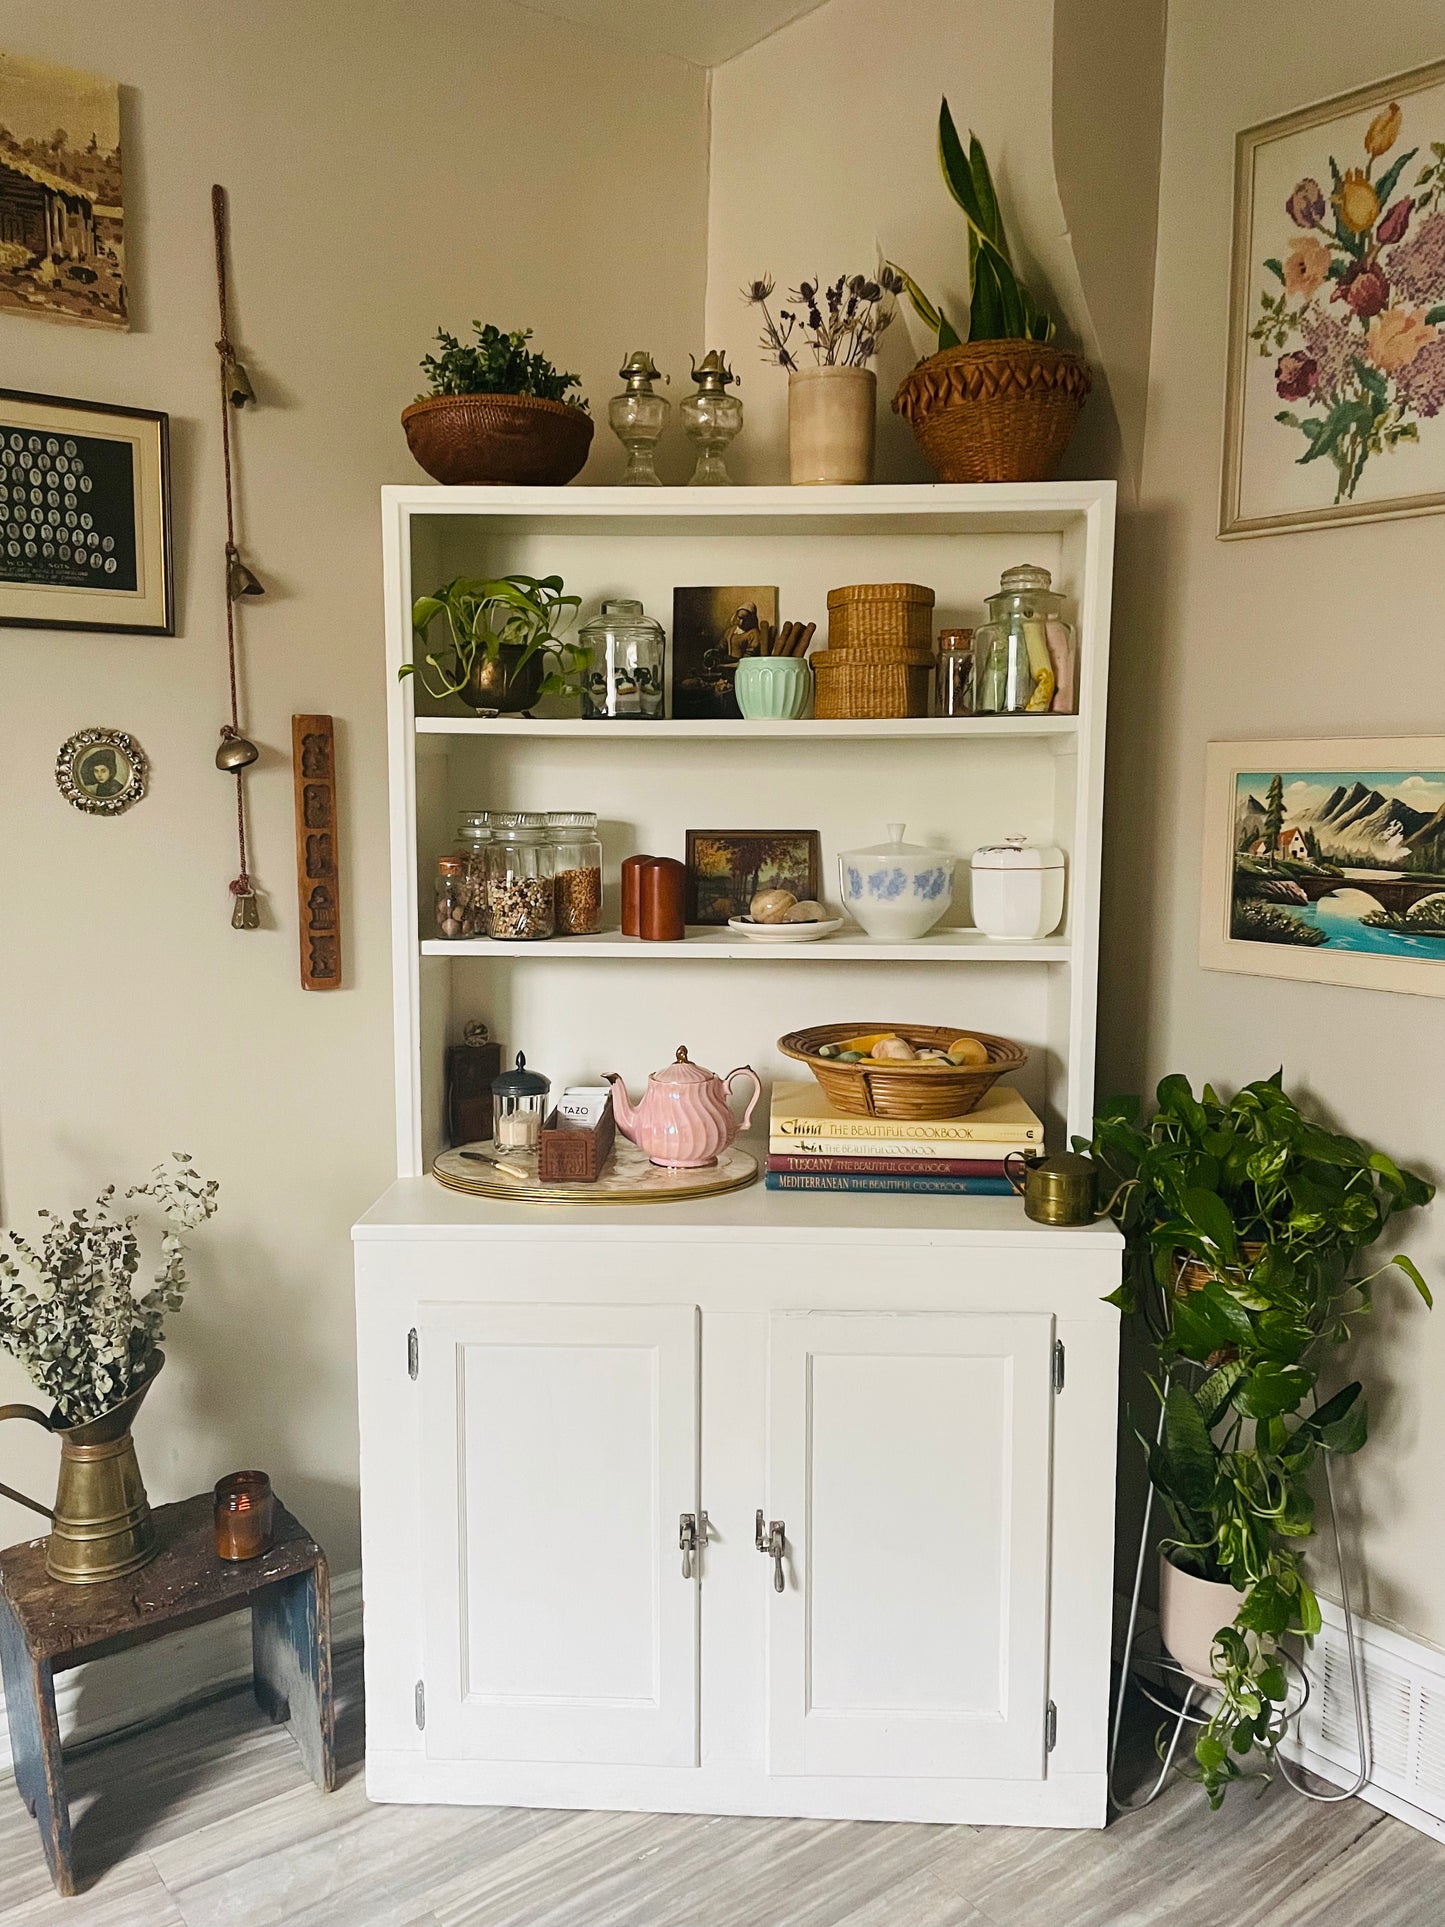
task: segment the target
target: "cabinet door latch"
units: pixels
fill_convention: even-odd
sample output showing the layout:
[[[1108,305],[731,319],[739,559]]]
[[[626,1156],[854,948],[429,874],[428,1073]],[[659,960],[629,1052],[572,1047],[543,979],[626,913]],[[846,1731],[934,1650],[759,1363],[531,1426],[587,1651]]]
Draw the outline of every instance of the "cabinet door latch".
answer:
[[[709,1533],[707,1510],[701,1510],[697,1514],[687,1513],[680,1514],[678,1543],[682,1554],[681,1567],[682,1577],[686,1580],[701,1576],[701,1562],[697,1556],[708,1543]]]
[[[1053,1346],[1052,1359],[1052,1388],[1055,1393],[1061,1393],[1065,1383],[1065,1347],[1063,1341],[1056,1339]]]
[[[414,1694],[414,1708],[415,1724],[419,1730],[425,1730],[426,1718],[425,1688],[423,1680],[418,1680],[415,1685]]]
[[[755,1534],[755,1543],[758,1550],[774,1562],[773,1585],[775,1592],[782,1593],[785,1589],[784,1557],[786,1546],[785,1522],[778,1519],[765,1524],[763,1511],[759,1508],[756,1513]]]
[[[416,1328],[411,1328],[407,1335],[407,1368],[409,1378],[414,1381],[418,1378],[419,1370],[419,1340]]]
[[[1057,1709],[1055,1703],[1051,1700],[1047,1702],[1045,1718],[1045,1747],[1046,1753],[1051,1753],[1055,1748],[1057,1736]]]

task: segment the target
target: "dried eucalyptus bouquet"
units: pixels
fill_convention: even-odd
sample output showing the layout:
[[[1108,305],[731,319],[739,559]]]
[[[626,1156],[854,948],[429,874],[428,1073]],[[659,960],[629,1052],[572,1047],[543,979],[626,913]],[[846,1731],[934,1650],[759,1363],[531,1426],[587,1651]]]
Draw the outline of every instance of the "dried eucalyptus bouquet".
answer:
[[[21,1362],[40,1391],[51,1399],[68,1427],[97,1418],[138,1388],[158,1366],[165,1316],[181,1306],[188,1284],[182,1233],[199,1227],[216,1212],[217,1181],[200,1179],[186,1153],[174,1153],[124,1198],[151,1198],[167,1220],[152,1288],[140,1295],[133,1285],[141,1257],[136,1214],[116,1211],[114,1186],[108,1186],[90,1207],[76,1207],[67,1217],[41,1210],[48,1224],[36,1245],[11,1229],[0,1247],[0,1344]]]

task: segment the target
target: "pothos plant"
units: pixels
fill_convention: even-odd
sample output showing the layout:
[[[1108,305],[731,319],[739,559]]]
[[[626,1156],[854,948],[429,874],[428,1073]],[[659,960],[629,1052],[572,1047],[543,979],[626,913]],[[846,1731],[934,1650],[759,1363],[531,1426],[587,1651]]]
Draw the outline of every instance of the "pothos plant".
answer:
[[[1156,1437],[1139,1431],[1153,1485],[1174,1529],[1162,1550],[1183,1571],[1232,1586],[1242,1595],[1233,1622],[1217,1632],[1211,1659],[1218,1695],[1194,1747],[1195,1770],[1215,1808],[1231,1782],[1250,1772],[1266,1777],[1285,1725],[1287,1682],[1280,1642],[1320,1631],[1320,1608],[1302,1569],[1303,1548],[1315,1529],[1310,1474],[1321,1454],[1348,1455],[1366,1443],[1366,1402],[1358,1380],[1318,1400],[1325,1348],[1346,1342],[1356,1318],[1370,1309],[1373,1281],[1393,1266],[1407,1276],[1428,1306],[1432,1296],[1415,1263],[1402,1253],[1359,1275],[1359,1260],[1399,1212],[1427,1204],[1435,1187],[1366,1144],[1322,1128],[1303,1114],[1276,1074],[1222,1100],[1208,1084],[1198,1098],[1183,1075],[1162,1080],[1153,1117],[1143,1121],[1137,1098],[1114,1099],[1098,1114],[1088,1149],[1120,1186],[1111,1209],[1126,1239],[1125,1278],[1112,1300],[1142,1324],[1157,1355],[1161,1421]],[[1257,1749],[1264,1767],[1245,1764]]]
[[[139,1294],[134,1287],[141,1253],[136,1214],[116,1211],[114,1185],[101,1192],[92,1207],[77,1207],[66,1216],[40,1211],[47,1225],[37,1244],[10,1230],[0,1251],[0,1344],[20,1361],[39,1390],[53,1401],[68,1427],[98,1417],[134,1392],[158,1366],[166,1316],[180,1307],[189,1283],[182,1233],[202,1226],[216,1211],[217,1181],[200,1179],[185,1153],[173,1153],[169,1162],[156,1166],[147,1181],[128,1189],[124,1198],[148,1198],[158,1205],[167,1223],[151,1288]]]
[[[539,653],[551,666],[541,684],[541,695],[578,694],[588,653],[584,645],[563,639],[580,606],[580,597],[565,593],[563,579],[555,575],[540,579],[518,574],[492,579],[454,578],[434,594],[417,599],[413,609],[413,628],[420,660],[400,665],[398,678],[416,674],[431,695],[440,700],[462,692],[478,660],[495,660],[509,649],[510,678],[515,681]],[[446,618],[445,640],[439,649],[427,648],[429,635],[438,617]]]

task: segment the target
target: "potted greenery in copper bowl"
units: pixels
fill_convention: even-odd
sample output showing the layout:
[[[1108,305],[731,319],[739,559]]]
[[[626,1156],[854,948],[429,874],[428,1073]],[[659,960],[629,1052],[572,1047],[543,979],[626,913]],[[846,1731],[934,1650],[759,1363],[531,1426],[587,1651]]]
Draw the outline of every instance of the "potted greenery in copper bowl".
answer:
[[[515,574],[496,579],[455,578],[413,605],[413,624],[417,660],[399,666],[399,678],[418,675],[430,696],[440,701],[456,695],[473,709],[498,713],[528,712],[542,696],[581,694],[580,674],[589,655],[584,645],[565,639],[580,606],[580,597],[566,593],[560,575],[541,579]],[[436,646],[429,639],[439,617],[446,623]]]
[[[559,372],[545,356],[527,348],[531,330],[505,334],[495,326],[474,321],[475,343],[466,345],[444,330],[438,330],[439,354],[425,356],[420,365],[430,380],[430,392],[406,407],[401,418],[413,456],[433,479],[446,484],[562,485],[572,480],[585,463],[595,428],[574,374]]]
[[[1314,1528],[1313,1471],[1366,1443],[1366,1401],[1358,1380],[1319,1398],[1328,1347],[1342,1345],[1370,1305],[1373,1280],[1394,1266],[1430,1305],[1429,1289],[1412,1260],[1400,1253],[1362,1273],[1360,1259],[1399,1213],[1428,1203],[1435,1187],[1379,1151],[1306,1118],[1277,1073],[1223,1101],[1208,1084],[1198,1098],[1182,1075],[1162,1080],[1153,1117],[1142,1120],[1137,1099],[1114,1099],[1098,1114],[1088,1149],[1121,1188],[1110,1207],[1126,1238],[1125,1280],[1113,1300],[1138,1323],[1157,1364],[1160,1416],[1151,1436],[1141,1431],[1152,1484],[1173,1526],[1161,1560],[1161,1635],[1184,1672],[1211,1693],[1195,1747],[1194,1768],[1215,1807],[1232,1781],[1248,1773],[1266,1776],[1289,1717],[1287,1641],[1316,1635],[1322,1616],[1301,1562]]]
[[[919,362],[898,388],[892,407],[907,421],[940,481],[1046,481],[1058,467],[1092,383],[1087,363],[1078,355],[1054,345],[1055,319],[1039,307],[1012,267],[1001,211],[984,150],[972,133],[966,153],[944,98],[939,119],[939,155],[945,183],[966,217],[971,304],[965,338],[907,272],[890,263],[924,324],[937,335],[937,352]]]

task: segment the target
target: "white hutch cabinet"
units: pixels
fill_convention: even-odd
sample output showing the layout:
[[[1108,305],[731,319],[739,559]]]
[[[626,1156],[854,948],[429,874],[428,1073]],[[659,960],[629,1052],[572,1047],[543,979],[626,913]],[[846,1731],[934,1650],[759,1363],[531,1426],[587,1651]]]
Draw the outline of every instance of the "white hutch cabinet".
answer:
[[[1031,1049],[1020,1083],[1061,1147],[1091,1116],[1112,484],[700,491],[389,489],[384,494],[390,691],[399,1177],[356,1228],[370,1794],[394,1800],[1097,1826],[1104,1821],[1118,1328],[1104,1297],[1118,1280],[1120,1241],[1110,1225],[1052,1231],[1030,1224],[1014,1200],[765,1192],[638,1208],[528,1208],[460,1197],[425,1175],[440,1141],[442,1050],[474,1016],[560,1082],[621,1068],[634,1089],[682,1043],[714,1069],[750,1060],[766,1079],[785,1071],[773,1039],[805,1021],[914,1019],[1003,1032]],[[1083,692],[1079,717],[843,723],[485,721],[395,682],[414,595],[459,572],[559,573],[585,600],[632,592],[668,625],[675,583],[778,583],[782,614],[821,617],[826,589],[845,581],[911,579],[936,587],[939,624],[976,618],[1002,567],[1025,559],[1050,566],[1080,629]],[[680,853],[686,827],[817,826],[830,896],[837,849],[877,840],[886,819],[966,854],[1015,830],[1062,845],[1070,868],[1064,929],[1042,943],[992,944],[968,928],[966,882],[947,926],[915,944],[849,940],[763,951],[711,930],[651,946],[616,935],[615,870],[636,848]],[[429,932],[431,874],[463,808],[596,808],[603,822],[612,934],[543,944],[441,941]]]

